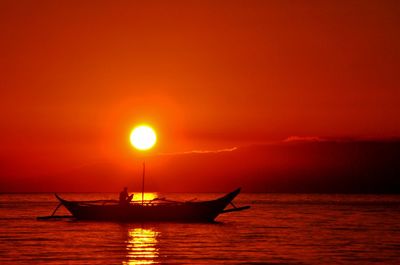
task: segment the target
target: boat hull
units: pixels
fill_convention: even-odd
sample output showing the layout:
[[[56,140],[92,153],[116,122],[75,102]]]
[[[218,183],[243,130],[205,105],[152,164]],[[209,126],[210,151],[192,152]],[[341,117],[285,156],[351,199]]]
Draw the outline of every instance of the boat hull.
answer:
[[[75,218],[82,220],[114,221],[127,222],[161,221],[182,222],[213,222],[217,216],[223,212],[225,208],[239,193],[241,189],[238,189],[218,199],[210,201],[196,202],[186,202],[166,204],[148,204],[142,205],[137,203],[128,205],[121,205],[117,204],[109,205],[99,205],[83,204],[79,202],[69,201],[63,199],[56,195],[56,196],[61,202]]]

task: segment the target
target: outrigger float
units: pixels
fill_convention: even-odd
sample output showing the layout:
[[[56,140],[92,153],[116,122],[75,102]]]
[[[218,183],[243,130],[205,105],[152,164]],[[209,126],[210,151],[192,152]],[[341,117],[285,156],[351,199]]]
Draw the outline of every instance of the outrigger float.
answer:
[[[250,206],[236,207],[232,201],[240,192],[240,188],[215,200],[203,201],[173,201],[162,198],[157,198],[147,201],[135,201],[125,205],[121,205],[117,200],[76,201],[68,201],[55,194],[60,203],[50,216],[37,217],[38,220],[44,220],[64,218],[74,218],[78,220],[106,221],[127,222],[143,222],[150,221],[161,222],[165,221],[176,222],[213,222],[218,215],[225,213],[245,210],[250,208]],[[55,215],[56,211],[63,205],[72,215],[70,216],[59,216]],[[229,204],[230,208],[226,209]]]

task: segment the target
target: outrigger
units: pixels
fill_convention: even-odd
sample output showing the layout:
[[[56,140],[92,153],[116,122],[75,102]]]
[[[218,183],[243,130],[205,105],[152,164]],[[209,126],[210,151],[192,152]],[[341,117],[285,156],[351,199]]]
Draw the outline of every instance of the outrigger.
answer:
[[[152,221],[161,222],[165,221],[180,222],[213,222],[218,215],[225,213],[244,210],[250,208],[250,206],[236,207],[232,201],[240,192],[240,188],[215,200],[205,201],[173,201],[162,198],[158,198],[147,201],[135,201],[123,206],[116,200],[77,201],[68,201],[55,194],[60,203],[53,212],[51,216],[38,217],[39,220],[43,220],[57,218],[74,218],[78,220],[108,221],[127,222],[141,222]],[[60,206],[64,206],[73,216],[56,216],[55,214]],[[229,204],[232,208],[225,209]]]

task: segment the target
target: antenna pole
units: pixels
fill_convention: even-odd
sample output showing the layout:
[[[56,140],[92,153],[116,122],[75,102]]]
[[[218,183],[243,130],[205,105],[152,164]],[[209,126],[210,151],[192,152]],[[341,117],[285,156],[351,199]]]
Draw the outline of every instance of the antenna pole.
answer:
[[[142,206],[144,203],[144,188],[145,172],[145,162],[143,162],[143,168],[142,183]]]

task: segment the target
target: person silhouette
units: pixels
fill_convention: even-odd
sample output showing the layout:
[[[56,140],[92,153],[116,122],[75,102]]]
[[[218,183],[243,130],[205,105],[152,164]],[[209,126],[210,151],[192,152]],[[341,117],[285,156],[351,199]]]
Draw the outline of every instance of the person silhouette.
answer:
[[[129,204],[131,201],[134,195],[134,194],[129,195],[128,192],[128,188],[126,187],[124,187],[123,191],[120,192],[119,197],[119,201],[120,205],[129,205]]]

